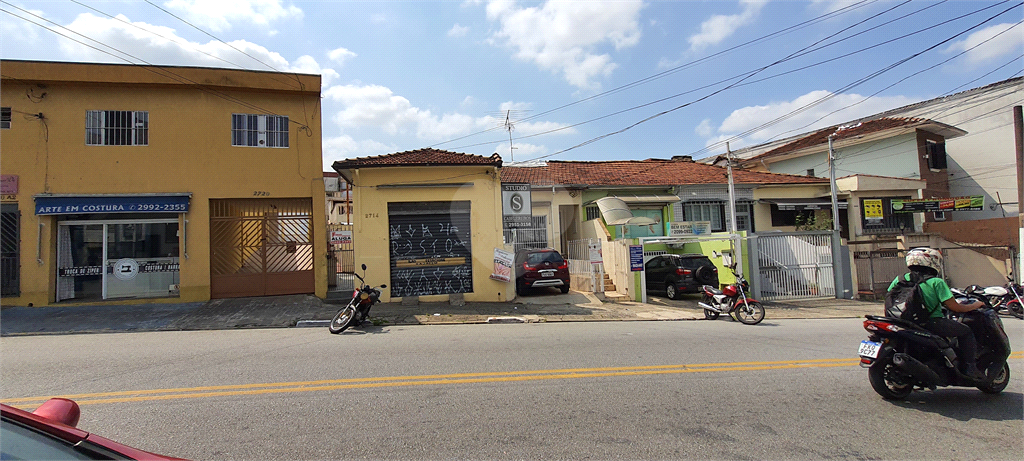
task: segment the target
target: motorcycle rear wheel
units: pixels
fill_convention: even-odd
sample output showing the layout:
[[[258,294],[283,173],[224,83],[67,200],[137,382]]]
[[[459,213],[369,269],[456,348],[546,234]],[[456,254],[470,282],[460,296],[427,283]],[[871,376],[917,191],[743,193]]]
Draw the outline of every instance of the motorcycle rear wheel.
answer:
[[[735,318],[742,323],[748,325],[754,325],[761,322],[765,316],[765,308],[758,302],[749,302],[745,305],[741,305],[734,310]]]
[[[330,333],[334,334],[338,334],[342,332],[350,326],[356,316],[356,311],[354,307],[350,305],[340,310],[332,320],[329,326]]]
[[[868,373],[870,383],[872,387],[879,395],[888,400],[902,400],[909,396],[913,390],[913,384],[902,384],[896,381],[896,368],[892,361],[892,355],[891,353],[886,356],[881,357],[874,362],[870,367]]]
[[[720,313],[709,309],[704,309],[703,311],[706,319],[711,320],[715,320],[719,318]],[[702,297],[702,302],[711,305],[712,301],[710,297],[705,294]]]
[[[993,380],[985,385],[977,386],[978,389],[987,394],[997,394],[1003,391],[1008,386],[1010,372],[1008,364],[1004,362],[1002,367],[999,372]]]

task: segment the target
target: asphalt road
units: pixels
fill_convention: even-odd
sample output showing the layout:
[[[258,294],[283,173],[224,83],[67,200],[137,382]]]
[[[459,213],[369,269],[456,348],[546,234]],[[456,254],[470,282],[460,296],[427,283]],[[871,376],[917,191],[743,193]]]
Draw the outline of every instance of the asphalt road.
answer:
[[[192,459],[537,459],[1017,459],[1024,450],[1024,359],[1011,360],[1011,383],[1004,393],[991,397],[974,389],[952,388],[916,393],[906,402],[885,402],[870,389],[865,371],[857,365],[856,346],[865,336],[858,319],[768,320],[754,327],[730,322],[601,322],[540,324],[384,327],[335,336],[322,329],[238,330],[15,337],[2,338],[0,400],[30,409],[50,395],[72,396],[82,404],[81,428],[148,450]],[[1024,349],[1024,322],[1005,319],[1014,350]]]

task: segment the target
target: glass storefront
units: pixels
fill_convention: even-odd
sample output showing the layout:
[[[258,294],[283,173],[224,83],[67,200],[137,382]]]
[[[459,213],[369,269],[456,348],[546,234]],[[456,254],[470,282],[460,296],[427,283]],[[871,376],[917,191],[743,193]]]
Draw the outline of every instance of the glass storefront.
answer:
[[[177,297],[179,293],[179,224],[177,219],[117,219],[112,220],[64,221],[58,223],[58,241],[57,254],[58,266],[56,295],[57,301],[73,299],[79,301],[132,298]]]

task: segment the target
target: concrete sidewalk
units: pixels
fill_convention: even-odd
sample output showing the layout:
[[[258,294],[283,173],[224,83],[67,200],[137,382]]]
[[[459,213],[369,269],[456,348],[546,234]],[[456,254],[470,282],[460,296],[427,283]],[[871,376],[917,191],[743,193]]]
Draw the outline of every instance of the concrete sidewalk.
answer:
[[[211,330],[249,328],[325,327],[341,306],[310,295],[291,295],[271,297],[220,299],[199,303],[79,304],[39,307],[4,307],[0,312],[0,336],[24,335],[193,330]],[[406,325],[562,322],[585,321],[639,321],[704,320],[703,310],[690,303],[653,299],[647,303],[625,302],[603,302],[591,293],[570,292],[566,294],[554,293],[527,294],[509,303],[470,302],[457,307],[446,302],[405,305],[398,303],[379,304],[370,311],[370,320],[377,326]],[[766,323],[776,319],[821,318],[857,318],[882,312],[882,303],[817,298],[766,304]]]

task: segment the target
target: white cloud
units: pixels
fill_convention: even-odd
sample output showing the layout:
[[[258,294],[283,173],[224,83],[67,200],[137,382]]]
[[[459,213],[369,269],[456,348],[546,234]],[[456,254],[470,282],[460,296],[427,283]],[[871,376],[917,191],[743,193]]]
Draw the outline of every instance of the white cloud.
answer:
[[[180,13],[190,22],[202,28],[208,28],[214,31],[223,31],[231,28],[233,22],[250,23],[260,25],[266,25],[275,20],[290,18],[301,19],[303,15],[302,10],[293,5],[283,6],[281,0],[171,0],[164,3],[167,8]]]
[[[281,55],[255,43],[239,40],[226,43],[215,41],[203,43],[191,42],[177,35],[175,29],[139,22],[132,22],[122,14],[115,19],[100,17],[87,13],[78,15],[67,28],[118,50],[129,50],[130,57],[86,40],[81,41],[112,53],[108,54],[67,39],[60,39],[60,47],[65,56],[77,61],[125,63],[125,59],[119,59],[113,56],[121,56],[134,63],[139,63],[138,59],[157,65],[181,65],[232,68],[243,68],[253,70],[271,70],[268,65],[277,71],[322,74],[322,86],[327,87],[339,75],[335,70],[321,67],[312,56],[302,56],[291,62]]]
[[[345,61],[346,61],[357,56],[357,54],[345,48],[341,47],[336,49],[335,49],[328,52],[328,58],[340,65],[344,65]]]
[[[545,146],[526,143],[513,142],[513,149],[510,150],[508,142],[495,146],[493,151],[502,157],[503,163],[507,163],[511,164],[514,160],[516,163],[528,161],[542,155],[549,153],[549,149]]]
[[[32,43],[38,38],[38,31],[42,29],[31,22],[46,24],[45,22],[36,17],[46,17],[43,11],[31,9],[19,4],[14,7],[9,9],[13,15],[4,15],[0,20],[0,31],[5,41],[21,41]],[[16,19],[18,18],[24,18],[28,20]]]
[[[1004,23],[987,27],[969,35],[963,40],[955,42],[945,51],[958,53],[978,45],[978,47],[966,53],[967,62],[971,64],[979,64],[1013,54],[1018,55],[1024,47],[1024,34],[1019,30],[1008,30],[1019,25],[1012,23]],[[986,43],[980,44],[988,39],[993,39]]]
[[[700,32],[689,37],[688,41],[691,46],[691,51],[700,51],[712,45],[718,44],[735,33],[741,27],[754,22],[765,3],[763,0],[742,0],[743,11],[735,15],[714,15],[702,23]]]
[[[370,139],[358,141],[347,135],[324,138],[322,144],[323,159],[324,171],[333,171],[331,166],[334,161],[342,160],[348,158],[363,157],[381,155],[397,152],[398,148],[394,145],[390,145]]]
[[[759,129],[744,136],[742,140],[734,142],[733,146],[756,144],[784,137],[803,133],[878,113],[893,108],[913,103],[921,99],[903,96],[881,97],[873,97],[869,99],[857,94],[839,94],[832,98],[778,123]],[[830,95],[829,91],[819,90],[802,95],[791,101],[773,102],[765,105],[749,106],[735,110],[725,119],[714,133],[708,130],[702,136],[717,141],[752,130],[779,117],[790,113]],[[706,120],[696,129],[710,128],[710,122]]]
[[[340,85],[328,88],[322,92],[324,97],[329,103],[338,103],[342,107],[332,118],[342,129],[349,128],[366,127],[380,130],[391,136],[413,134],[420,140],[439,141],[491,128],[504,126],[504,117],[485,116],[475,118],[466,114],[450,113],[437,115],[429,111],[414,106],[407,98],[396,95],[389,88],[377,85]],[[523,122],[515,125],[516,136],[523,136],[563,128],[564,125],[553,122]],[[502,107],[529,107],[521,103],[502,103]],[[567,134],[576,132],[570,128],[557,132]]]
[[[491,42],[506,45],[516,50],[515,57],[524,61],[532,62],[542,69],[560,73],[572,85],[582,89],[595,90],[601,86],[594,79],[608,76],[617,67],[608,53],[599,53],[598,48],[611,44],[616,50],[632,47],[638,44],[641,36],[639,17],[643,4],[638,0],[607,2],[594,2],[570,0],[549,0],[539,7],[519,8],[513,1],[495,0],[488,3],[486,10],[488,19],[500,21],[501,29],[493,34]]]
[[[712,136],[714,133],[714,129],[711,124],[711,119],[704,119],[694,130],[696,134],[702,137],[706,138]]]
[[[460,26],[459,24],[455,24],[447,33],[448,36],[453,37],[462,37],[466,35],[469,31],[469,27],[465,26]]]

